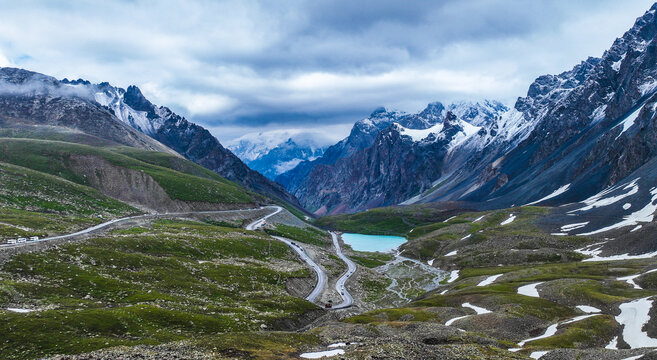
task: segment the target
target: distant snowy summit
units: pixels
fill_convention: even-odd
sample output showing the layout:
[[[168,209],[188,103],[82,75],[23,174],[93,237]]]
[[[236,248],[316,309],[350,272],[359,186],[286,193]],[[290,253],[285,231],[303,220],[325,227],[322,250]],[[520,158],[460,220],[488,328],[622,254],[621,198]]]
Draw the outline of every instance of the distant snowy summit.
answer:
[[[279,175],[294,168],[303,161],[311,161],[323,155],[326,148],[333,143],[333,139],[322,133],[298,129],[284,129],[268,131],[249,133],[227,143],[227,147],[251,168],[273,180]]]

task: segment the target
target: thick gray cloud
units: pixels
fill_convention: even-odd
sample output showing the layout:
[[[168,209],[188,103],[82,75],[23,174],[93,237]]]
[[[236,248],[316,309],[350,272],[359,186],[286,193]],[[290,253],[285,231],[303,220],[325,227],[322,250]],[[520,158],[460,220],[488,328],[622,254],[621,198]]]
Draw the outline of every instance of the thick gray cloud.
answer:
[[[0,66],[14,65],[62,78],[85,78],[95,82],[108,81],[118,86],[139,85],[149,98],[211,128],[222,141],[259,128],[328,128],[337,137],[345,135],[349,124],[381,105],[415,111],[430,101],[441,100],[495,98],[510,103],[518,96],[524,95],[530,82],[538,75],[564,71],[589,56],[598,56],[651,6],[651,1],[584,0],[580,1],[468,0],[423,1],[353,0],[280,1],[274,0],[163,0],[143,0],[106,2],[26,0],[18,2],[0,0]]]

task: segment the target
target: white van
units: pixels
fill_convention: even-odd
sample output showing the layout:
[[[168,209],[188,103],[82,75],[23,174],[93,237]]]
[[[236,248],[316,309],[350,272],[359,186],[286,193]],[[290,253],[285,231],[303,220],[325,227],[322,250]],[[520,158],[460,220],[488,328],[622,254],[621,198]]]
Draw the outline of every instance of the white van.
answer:
[[[15,239],[8,239],[7,242],[7,244],[16,244],[17,242],[17,240]]]

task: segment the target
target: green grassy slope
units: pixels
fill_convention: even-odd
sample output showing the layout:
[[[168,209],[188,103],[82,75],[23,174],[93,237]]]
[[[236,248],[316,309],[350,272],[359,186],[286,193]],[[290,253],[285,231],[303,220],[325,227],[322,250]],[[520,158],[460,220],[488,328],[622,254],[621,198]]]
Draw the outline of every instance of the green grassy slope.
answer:
[[[0,162],[0,220],[0,244],[9,238],[32,236],[43,236],[69,232],[82,229],[101,222],[108,218],[126,216],[132,214],[139,213],[139,210],[108,197],[89,187],[71,182],[55,176],[13,165]]]
[[[332,241],[329,234],[325,232],[312,227],[304,228],[298,228],[298,227],[281,224],[276,224],[274,229],[265,228],[265,231],[271,235],[285,237],[299,242],[321,246],[331,245]]]
[[[38,309],[26,314],[0,310],[0,331],[3,335],[0,351],[5,359],[28,359],[56,353],[78,353],[118,345],[154,344],[230,332],[258,330],[264,324],[270,328],[280,319],[293,318],[315,308],[313,304],[286,294],[285,284],[288,277],[308,277],[310,271],[300,264],[286,245],[258,233],[186,221],[156,221],[150,226],[115,231],[107,236],[42,252],[16,255],[0,266],[0,309],[11,307]]]
[[[114,165],[143,172],[149,175],[160,184],[171,198],[184,201],[191,201],[215,203],[248,203],[253,202],[256,195],[247,191],[241,187],[195,164],[172,155],[136,149],[116,148],[101,148],[78,144],[54,141],[0,138],[0,156],[4,162],[26,167],[42,172],[58,176],[79,184],[88,185],[87,180],[75,173],[71,168],[69,161],[72,155],[91,155],[108,161]],[[164,165],[170,165],[179,170],[174,170]]]

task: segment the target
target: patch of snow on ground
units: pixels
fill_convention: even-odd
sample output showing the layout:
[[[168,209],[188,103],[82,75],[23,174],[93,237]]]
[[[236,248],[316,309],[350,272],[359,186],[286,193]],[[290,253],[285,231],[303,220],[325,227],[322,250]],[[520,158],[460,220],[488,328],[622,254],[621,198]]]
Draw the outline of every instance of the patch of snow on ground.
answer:
[[[535,351],[530,354],[530,358],[535,359],[539,359],[551,351]]]
[[[30,309],[12,308],[7,308],[8,311],[19,313],[28,313],[33,311],[35,310]]]
[[[580,310],[583,311],[583,312],[591,314],[592,313],[597,313],[601,312],[601,310],[597,308],[591,306],[585,305],[577,305],[579,306],[575,306]]]
[[[624,281],[633,286],[634,289],[642,289],[639,285],[634,282],[634,278],[635,279],[642,275],[643,274],[635,274],[637,275],[633,275],[622,277],[617,278],[617,280],[622,281]]]
[[[457,216],[453,216],[443,221],[443,223],[444,223],[448,222],[456,217]]]
[[[304,353],[300,355],[301,358],[308,359],[318,359],[326,357],[330,357],[343,354],[346,352],[342,349],[336,349],[332,350],[328,350],[326,351],[314,352]]]
[[[592,123],[596,123],[603,119],[605,116],[605,112],[608,104],[604,104],[595,109],[591,116],[592,122]]]
[[[643,358],[644,354],[640,354],[642,355],[639,355],[628,357],[620,360],[637,360]]]
[[[610,342],[610,343],[605,346],[605,349],[609,349],[616,350],[618,349],[617,345],[618,341],[618,336],[615,336]]]
[[[401,135],[405,135],[411,137],[414,142],[418,142],[426,138],[431,134],[437,134],[441,132],[444,126],[443,123],[439,123],[427,129],[412,129],[406,128],[398,124],[396,124],[398,127]]]
[[[617,278],[617,280],[624,281],[633,286],[634,289],[642,289],[642,287],[635,283],[635,279],[643,275],[655,272],[657,269],[653,269],[644,273],[637,274],[628,276],[622,277]]]
[[[641,109],[644,107],[641,104],[635,111],[625,118],[622,122],[615,126],[613,127],[615,128],[621,125],[624,126],[622,130],[615,139],[616,140],[633,125],[639,114]]]
[[[622,206],[624,210],[629,210],[627,209],[631,208],[631,204],[630,203],[626,203]]]
[[[626,303],[621,304],[619,308],[622,312],[615,318],[618,323],[624,326],[622,334],[624,340],[632,349],[646,347],[657,347],[657,339],[651,338],[642,330],[644,326],[650,319],[649,312],[654,301],[647,298],[643,298]]]
[[[639,92],[640,90],[642,96],[649,93],[653,92],[657,87],[657,80],[652,80],[650,81],[645,83],[639,86]]]
[[[631,230],[630,231],[630,232],[634,232],[642,228],[642,225],[638,225]]]
[[[636,255],[629,255],[628,253],[619,255],[606,256],[606,257],[598,255],[603,251],[598,248],[594,252],[593,257],[586,259],[582,260],[583,262],[600,261],[611,261],[632,260],[645,259],[652,258],[657,256],[657,251],[649,253],[642,254]],[[580,251],[574,250],[578,253]]]
[[[569,212],[587,211],[596,208],[610,205],[619,201],[627,197],[638,193],[639,187],[636,183],[640,178],[637,178],[622,188],[625,190],[629,190],[625,193],[607,198],[602,198],[606,195],[617,189],[619,187],[612,187],[608,188],[593,196],[583,201],[581,201],[588,205],[586,206]]]
[[[559,323],[551,325],[546,329],[545,333],[539,336],[532,338],[527,339],[520,342],[518,344],[521,348],[527,343],[533,341],[553,336],[557,331],[558,327]]]
[[[453,250],[455,251],[452,251],[446,254],[445,257],[450,257],[456,255],[458,252],[458,250]]]
[[[470,238],[472,235],[473,234],[469,234],[460,239],[460,241]]]
[[[432,266],[435,259],[430,259],[432,260],[428,260],[427,263],[429,266]]]
[[[452,325],[454,322],[467,317],[470,315],[464,315],[466,316],[461,316],[454,318],[451,319],[446,322],[445,325],[448,326]]]
[[[623,54],[619,60],[613,63],[612,64],[611,66],[613,70],[617,72],[620,70],[620,66],[622,62],[625,57],[626,54]]]
[[[486,216],[484,215],[483,215],[479,217],[472,222],[474,223],[479,222],[481,220]]]
[[[570,184],[565,184],[567,185],[562,186],[556,190],[552,193],[540,199],[530,203],[526,204],[527,205],[533,205],[547,200],[558,196],[569,190]]]
[[[484,308],[476,306],[466,302],[462,304],[462,307],[466,307],[474,310],[476,313],[478,315],[490,313],[492,312]]]
[[[491,284],[500,277],[505,274],[499,274],[491,276],[490,276],[485,279],[476,285],[478,286],[478,287],[490,285]]]
[[[545,333],[539,336],[532,338],[527,339],[522,341],[518,343],[519,348],[513,349],[508,349],[511,351],[519,351],[526,343],[541,339],[550,337],[556,334],[558,329],[558,325],[568,324],[582,320],[596,315],[598,314],[592,315],[584,315],[573,318],[563,322],[551,325],[546,329]]]
[[[509,218],[505,220],[501,223],[499,224],[503,226],[511,223],[515,220],[516,216],[515,214],[510,214]]]
[[[447,281],[447,283],[451,283],[458,279],[459,275],[459,270],[454,270],[450,272],[450,275]]]
[[[652,222],[654,215],[655,210],[657,210],[657,204],[654,203],[657,201],[657,189],[653,189],[649,192],[652,196],[648,204],[641,209],[628,215],[624,216],[624,220],[612,225],[593,231],[585,233],[579,234],[577,235],[591,235],[596,234],[618,228],[629,226],[633,226],[638,225],[639,222]]]
[[[300,163],[305,160],[300,158],[296,158],[288,161],[281,161],[277,162],[274,166],[276,174],[281,174],[290,170],[294,168]]]
[[[539,283],[534,283],[522,286],[517,289],[517,293],[522,295],[539,298],[540,297],[539,293],[536,287],[544,282],[537,282]]]
[[[347,346],[348,344],[343,342],[341,342],[337,343],[328,345],[328,348],[344,347]],[[349,345],[354,345],[359,343],[353,342],[352,341]]]
[[[562,226],[561,229],[562,232],[566,232],[566,233],[571,231],[574,230],[584,227],[590,223],[588,220],[587,222],[577,223],[570,224]]]
[[[586,315],[581,315],[568,320],[561,323],[559,324],[568,324],[583,320],[594,316],[598,315],[600,314],[590,314]]]

